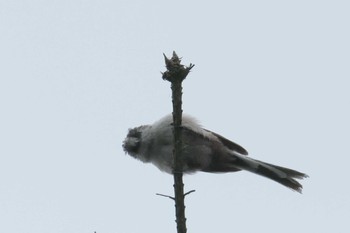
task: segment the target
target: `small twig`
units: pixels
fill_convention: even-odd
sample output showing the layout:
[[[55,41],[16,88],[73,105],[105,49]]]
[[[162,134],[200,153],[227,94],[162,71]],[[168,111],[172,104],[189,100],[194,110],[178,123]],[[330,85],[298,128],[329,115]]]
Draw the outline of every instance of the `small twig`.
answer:
[[[188,195],[196,191],[197,190],[192,190],[187,192],[184,194],[184,198],[187,194]]]
[[[175,201],[175,198],[171,196],[162,194],[156,193],[156,195],[169,198]]]

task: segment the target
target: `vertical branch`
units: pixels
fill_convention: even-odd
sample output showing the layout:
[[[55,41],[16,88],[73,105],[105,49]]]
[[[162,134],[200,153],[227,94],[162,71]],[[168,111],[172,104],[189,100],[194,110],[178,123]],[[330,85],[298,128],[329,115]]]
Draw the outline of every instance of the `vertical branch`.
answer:
[[[174,51],[171,59],[168,59],[164,54],[167,71],[163,73],[163,79],[171,82],[172,95],[173,111],[173,123],[174,145],[174,152],[173,150],[174,162],[173,173],[174,179],[175,209],[177,229],[178,233],[187,233],[185,213],[184,195],[183,172],[183,165],[181,153],[182,143],[181,127],[182,121],[182,82],[186,77],[194,65],[190,64],[190,66],[186,67],[181,64],[181,60]]]

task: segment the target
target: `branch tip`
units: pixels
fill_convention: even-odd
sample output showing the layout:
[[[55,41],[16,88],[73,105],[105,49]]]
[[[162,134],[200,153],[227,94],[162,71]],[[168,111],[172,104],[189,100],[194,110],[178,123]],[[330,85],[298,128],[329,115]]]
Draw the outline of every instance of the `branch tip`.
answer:
[[[163,53],[164,58],[167,71],[163,72],[162,74],[162,78],[173,83],[174,82],[182,82],[186,77],[190,71],[194,66],[192,63],[187,67],[181,64],[181,58],[179,58],[175,51],[173,51],[173,55],[170,59]]]

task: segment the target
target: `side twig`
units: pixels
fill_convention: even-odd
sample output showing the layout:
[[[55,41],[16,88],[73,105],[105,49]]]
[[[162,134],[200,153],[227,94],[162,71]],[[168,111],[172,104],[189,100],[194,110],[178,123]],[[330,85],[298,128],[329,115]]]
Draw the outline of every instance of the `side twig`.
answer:
[[[156,195],[169,198],[175,201],[175,198],[171,196],[158,193],[156,193]]]

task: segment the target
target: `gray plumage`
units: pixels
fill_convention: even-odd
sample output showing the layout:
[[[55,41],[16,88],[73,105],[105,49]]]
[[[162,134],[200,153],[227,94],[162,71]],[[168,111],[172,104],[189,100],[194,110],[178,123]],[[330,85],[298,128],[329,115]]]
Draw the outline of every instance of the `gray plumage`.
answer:
[[[183,169],[183,173],[191,173],[199,171],[215,173],[224,172],[234,172],[242,170],[246,170],[273,180],[293,190],[301,193],[302,189],[302,185],[295,179],[302,179],[308,177],[306,174],[287,168],[282,167],[267,163],[247,157],[248,153],[243,147],[211,131],[202,128],[195,119],[187,115],[183,115],[181,131],[182,131],[182,147]],[[173,120],[172,115],[168,115],[151,125],[145,125],[130,129],[126,138],[123,143],[123,149],[129,155],[146,163],[152,163],[161,170],[168,173],[173,173]]]

